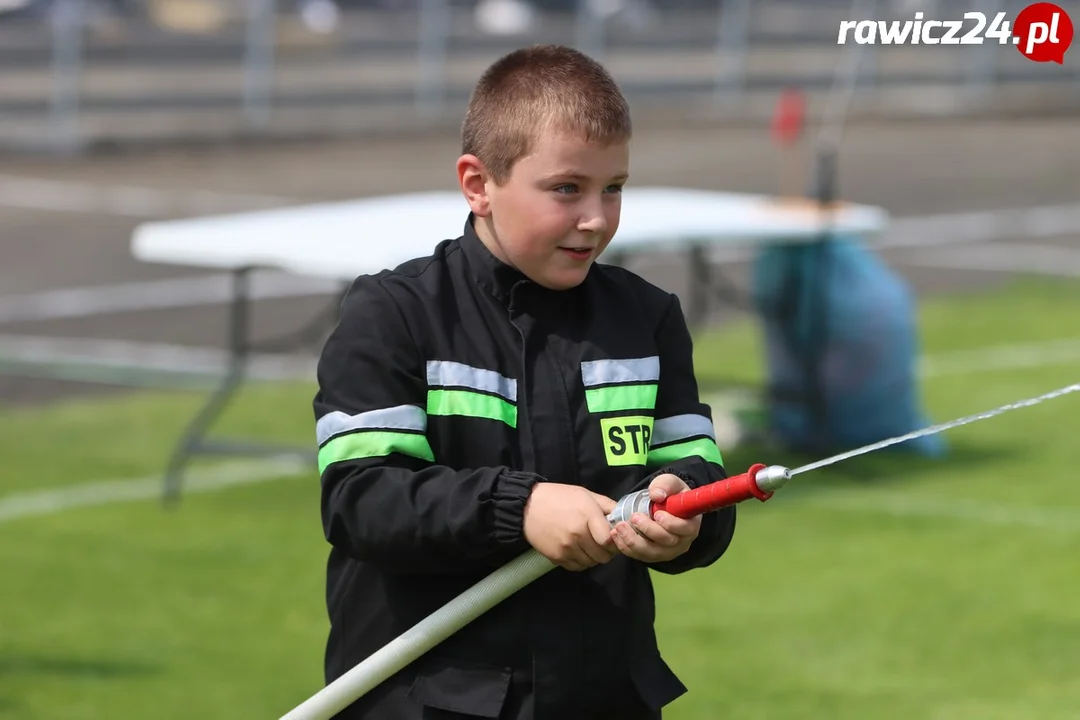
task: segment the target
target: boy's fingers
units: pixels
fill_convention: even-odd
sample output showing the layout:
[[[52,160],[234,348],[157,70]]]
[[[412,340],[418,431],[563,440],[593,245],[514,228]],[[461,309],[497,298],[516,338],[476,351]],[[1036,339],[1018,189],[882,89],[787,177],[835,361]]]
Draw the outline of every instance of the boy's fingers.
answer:
[[[659,502],[664,500],[689,488],[684,481],[674,474],[667,473],[658,476],[651,481],[649,486],[650,494],[650,498],[654,501]]]
[[[588,529],[592,539],[597,545],[607,550],[614,550],[610,547],[611,543],[610,532],[611,528],[610,524],[604,516],[597,514],[590,517],[588,521]]]
[[[617,547],[623,554],[630,558],[646,562],[650,560],[646,550],[649,546],[647,540],[639,535],[626,522],[620,522],[612,532],[612,536]]]
[[[640,534],[626,522],[620,522],[614,533],[620,546],[620,550],[631,558],[646,562],[654,562],[663,551],[661,546]]]
[[[602,544],[601,543],[587,542],[582,545],[581,550],[584,555],[587,559],[590,565],[603,564],[608,562],[618,554],[618,550],[611,538],[609,533],[607,533]]]
[[[673,547],[678,544],[680,540],[679,536],[671,533],[656,521],[648,518],[644,514],[636,513],[631,517],[631,522],[634,528],[648,540],[662,546],[669,547]]]
[[[584,569],[576,553],[569,553],[564,556],[557,559],[555,558],[548,558],[552,563],[558,567],[571,571],[577,571]]]
[[[699,530],[700,523],[700,519],[696,518],[687,519],[679,518],[666,512],[661,511],[654,516],[653,521],[662,527],[668,532],[674,535],[684,538],[696,535]]]
[[[628,523],[622,522],[613,533],[617,545],[622,553],[628,557],[642,562],[653,563],[662,560],[667,553],[666,548],[637,533]]]
[[[602,549],[591,543],[582,543],[574,549],[572,557],[579,570],[585,570],[605,562]]]
[[[600,507],[605,516],[611,513],[617,505],[616,501],[604,495],[590,491],[591,494]]]
[[[614,544],[611,537],[610,526],[606,518],[599,514],[589,517],[588,526],[590,537],[582,541],[579,546],[584,553],[596,564],[602,564],[608,562],[618,553],[618,548]]]
[[[591,567],[609,562],[614,555],[614,552],[610,553],[606,550],[598,545],[593,545],[583,551],[588,560],[587,567]],[[614,550],[614,544],[611,548]]]
[[[618,528],[612,530],[611,536],[612,534],[613,541],[620,552],[626,556],[634,559],[638,559],[635,550],[631,547]]]

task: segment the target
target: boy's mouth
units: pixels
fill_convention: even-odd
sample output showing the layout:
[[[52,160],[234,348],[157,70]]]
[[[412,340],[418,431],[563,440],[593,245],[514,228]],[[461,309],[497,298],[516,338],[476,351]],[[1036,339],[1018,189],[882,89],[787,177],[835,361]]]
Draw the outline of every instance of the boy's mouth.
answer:
[[[585,260],[592,256],[593,249],[590,247],[564,247],[560,246],[560,249],[576,260]]]

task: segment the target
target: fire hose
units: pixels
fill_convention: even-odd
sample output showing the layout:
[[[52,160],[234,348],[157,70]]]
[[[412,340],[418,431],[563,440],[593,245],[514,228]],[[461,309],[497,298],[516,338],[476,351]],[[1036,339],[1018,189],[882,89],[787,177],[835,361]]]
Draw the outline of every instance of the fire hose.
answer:
[[[351,669],[284,716],[280,720],[327,720],[469,623],[511,595],[555,568],[554,563],[532,549],[498,569]],[[628,494],[620,499],[608,519],[612,527],[639,512],[651,516],[662,510],[680,518],[689,518],[752,499],[764,502],[796,475],[817,469],[903,442],[988,418],[1080,390],[1080,384],[1074,384],[1045,394],[871,444],[793,469],[775,465],[754,464],[746,472],[677,494],[659,502],[650,501],[648,489]]]

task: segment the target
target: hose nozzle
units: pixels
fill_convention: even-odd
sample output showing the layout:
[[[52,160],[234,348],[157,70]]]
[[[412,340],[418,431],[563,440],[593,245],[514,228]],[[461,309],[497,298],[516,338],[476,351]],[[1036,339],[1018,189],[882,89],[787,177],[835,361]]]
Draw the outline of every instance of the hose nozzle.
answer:
[[[648,489],[639,490],[620,499],[615,509],[607,518],[613,526],[623,520],[629,520],[633,513],[640,512],[650,516],[662,510],[682,518],[688,518],[755,498],[763,502],[769,499],[775,491],[787,483],[794,476],[791,470],[783,466],[755,464],[747,472],[678,494],[659,502],[650,502]]]
[[[754,479],[757,486],[764,493],[771,493],[782,487],[792,478],[792,474],[791,470],[782,466],[774,465],[765,467],[757,472]]]

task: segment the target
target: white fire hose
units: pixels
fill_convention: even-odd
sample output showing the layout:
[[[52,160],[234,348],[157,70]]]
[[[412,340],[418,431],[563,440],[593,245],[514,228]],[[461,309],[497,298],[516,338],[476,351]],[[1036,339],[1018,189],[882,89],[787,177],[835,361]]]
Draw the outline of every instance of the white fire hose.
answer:
[[[281,718],[281,720],[328,720],[460,629],[508,597],[556,567],[551,561],[534,550],[530,550],[492,573],[358,664]],[[652,516],[661,509],[679,517],[691,517],[754,497],[765,501],[792,476],[787,468],[757,464],[745,473],[676,495],[661,503],[651,503],[647,489],[623,497],[608,518],[612,527],[639,511]]]
[[[380,649],[284,716],[280,720],[328,720],[397,672],[503,600],[556,567],[543,555],[531,550],[498,569]]]

